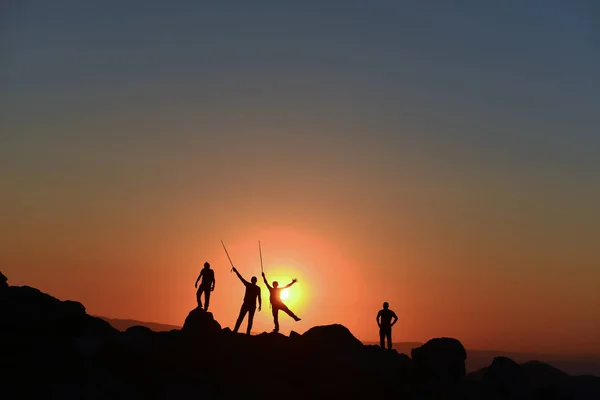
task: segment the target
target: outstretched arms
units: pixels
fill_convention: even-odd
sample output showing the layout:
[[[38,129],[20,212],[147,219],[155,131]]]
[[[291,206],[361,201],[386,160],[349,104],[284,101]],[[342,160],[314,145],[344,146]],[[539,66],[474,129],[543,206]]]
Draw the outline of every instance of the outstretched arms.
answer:
[[[282,288],[283,289],[289,288],[290,287],[295,283],[298,281],[296,280],[298,279],[294,278],[291,283],[290,283]]]
[[[265,284],[269,289],[273,289],[272,288],[269,284],[263,271],[262,276]]]
[[[249,284],[241,275],[234,266],[233,270],[241,281],[246,285]]]

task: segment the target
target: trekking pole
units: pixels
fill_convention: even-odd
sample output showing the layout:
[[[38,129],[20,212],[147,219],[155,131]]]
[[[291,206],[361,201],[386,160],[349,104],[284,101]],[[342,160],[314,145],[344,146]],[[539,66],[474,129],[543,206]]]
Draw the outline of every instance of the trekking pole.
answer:
[[[232,272],[234,267],[233,263],[224,244],[222,240],[221,241],[221,242],[225,251],[230,262],[231,266],[232,267],[230,272]]]
[[[261,272],[264,276],[263,264],[262,257],[262,253],[260,241],[259,242],[259,250],[261,266]],[[269,309],[273,308],[272,307],[271,303],[269,303]]]
[[[260,257],[261,269],[261,273],[264,273],[263,267],[262,254],[260,240],[259,243],[259,251]]]

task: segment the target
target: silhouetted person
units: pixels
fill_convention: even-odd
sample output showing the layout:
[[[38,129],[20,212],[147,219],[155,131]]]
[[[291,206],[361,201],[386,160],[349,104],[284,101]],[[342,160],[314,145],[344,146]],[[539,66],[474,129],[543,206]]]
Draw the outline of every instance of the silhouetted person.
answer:
[[[254,275],[251,279],[251,282],[246,281],[234,266],[233,270],[245,286],[246,288],[244,299],[233,332],[237,333],[246,314],[248,312],[247,335],[251,335],[251,329],[253,324],[253,320],[256,309],[256,301],[258,297],[258,310],[260,313],[262,306],[261,288],[257,284],[256,286],[257,279]]]
[[[276,281],[273,282],[273,286],[270,286],[263,271],[262,275],[265,284],[269,290],[270,294],[270,302],[272,307],[272,311],[274,322],[274,328],[273,332],[278,332],[279,330],[278,312],[280,310],[286,313],[296,321],[302,320],[294,314],[282,301],[280,297],[281,290],[288,288],[298,281],[294,278],[291,283],[281,288],[278,287],[278,282]]]
[[[387,339],[387,344],[388,349],[392,349],[392,340],[391,336],[392,330],[392,326],[398,321],[398,317],[396,315],[393,311],[389,309],[389,303],[384,301],[383,305],[383,309],[378,312],[376,320],[379,327],[380,341],[380,347],[385,348],[384,343],[386,337]]]
[[[210,293],[214,290],[215,286],[215,282],[214,270],[210,269],[210,265],[208,262],[204,262],[204,267],[201,271],[195,283],[195,287],[198,289],[196,294],[198,306],[200,308],[202,308],[201,296],[204,292],[204,302],[205,300],[204,310],[207,311],[209,306],[210,298]],[[198,282],[202,277],[202,281],[199,287],[198,286]]]

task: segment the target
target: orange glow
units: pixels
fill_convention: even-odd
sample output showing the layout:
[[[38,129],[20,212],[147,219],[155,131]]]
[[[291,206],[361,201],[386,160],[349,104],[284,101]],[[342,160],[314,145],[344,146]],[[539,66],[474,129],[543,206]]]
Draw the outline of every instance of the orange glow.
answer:
[[[402,224],[390,225],[383,214],[376,224],[358,214],[353,216],[359,222],[332,224],[324,215],[312,216],[299,207],[295,211],[296,219],[284,219],[284,226],[261,220],[260,215],[251,217],[243,210],[221,219],[184,211],[195,208],[193,204],[157,215],[153,209],[121,214],[116,211],[113,219],[85,219],[72,211],[46,215],[35,229],[18,229],[18,219],[0,233],[0,260],[10,285],[30,285],[58,297],[82,302],[89,314],[181,325],[190,310],[196,307],[194,282],[204,262],[209,261],[215,272],[216,287],[211,296],[210,311],[223,327],[233,327],[244,297],[245,288],[233,272],[220,242],[222,238],[237,269],[247,281],[256,276],[262,293],[262,311],[255,314],[254,332],[272,331],[273,324],[268,292],[262,280],[258,244],[261,239],[264,271],[269,282],[278,281],[282,287],[298,277],[298,282],[289,288],[284,303],[303,320],[295,322],[286,315],[279,316],[282,334],[294,330],[300,334],[313,326],[337,323],[345,325],[359,340],[377,341],[376,315],[385,300],[400,318],[394,329],[394,341],[422,341],[441,336],[454,336],[470,347],[547,352],[564,351],[600,353],[599,322],[594,311],[599,305],[596,290],[598,279],[593,254],[576,247],[578,254],[561,253],[548,242],[547,253],[519,250],[520,241],[510,235],[510,226],[494,225],[493,240],[486,242],[479,237],[477,247],[465,239],[467,225],[453,225],[454,234],[440,238],[436,229],[424,229],[424,222],[402,214]],[[581,266],[578,274],[562,275],[559,270],[566,260]],[[522,265],[544,265],[544,275],[528,269]],[[237,210],[231,205],[225,210]]]

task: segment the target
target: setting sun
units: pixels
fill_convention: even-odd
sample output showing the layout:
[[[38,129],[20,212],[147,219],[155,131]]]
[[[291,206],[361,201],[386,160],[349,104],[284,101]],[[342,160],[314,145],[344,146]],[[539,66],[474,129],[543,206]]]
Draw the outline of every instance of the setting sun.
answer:
[[[280,297],[282,300],[286,300],[288,298],[289,294],[289,293],[288,289],[283,289],[281,292]]]

